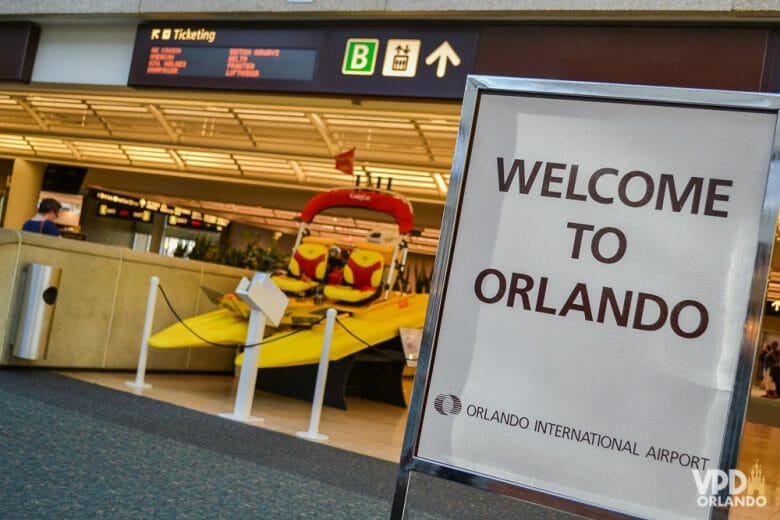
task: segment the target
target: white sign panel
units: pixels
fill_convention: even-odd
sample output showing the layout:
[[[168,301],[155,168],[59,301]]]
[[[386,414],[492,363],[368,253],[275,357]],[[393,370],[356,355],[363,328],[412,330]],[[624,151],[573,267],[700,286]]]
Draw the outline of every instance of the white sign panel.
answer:
[[[692,469],[704,474],[719,467],[755,267],[761,217],[776,124],[776,112],[652,102],[485,92],[477,101],[449,263],[415,458],[626,514],[657,518],[708,518],[712,504],[703,504]]]

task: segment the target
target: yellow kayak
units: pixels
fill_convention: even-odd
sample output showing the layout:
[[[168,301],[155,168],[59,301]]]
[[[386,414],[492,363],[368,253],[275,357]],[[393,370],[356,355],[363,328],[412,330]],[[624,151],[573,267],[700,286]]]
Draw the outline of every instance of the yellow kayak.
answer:
[[[410,294],[391,297],[364,307],[349,307],[341,305],[331,305],[339,310],[339,322],[344,325],[335,324],[329,359],[334,361],[374,345],[382,343],[399,335],[399,328],[423,328],[428,300],[428,294]],[[260,368],[284,367],[318,363],[320,356],[325,325],[324,320],[307,328],[282,328],[278,330],[267,327],[266,332],[272,333],[264,338],[259,363]],[[209,341],[225,345],[244,344],[246,337],[247,321],[246,314],[240,306],[233,304],[220,309],[184,320],[187,326]],[[212,346],[194,336],[181,322],[153,335],[149,340],[149,345],[155,348],[183,348]],[[283,323],[288,324],[295,323],[300,318],[312,319],[318,315],[322,316],[330,305],[326,303],[320,306],[292,306]],[[244,357],[241,353],[236,359],[236,364],[240,366]]]
[[[155,334],[149,338],[148,345],[154,348],[182,348],[205,347],[214,346],[203,340],[225,345],[241,345],[246,341],[247,323],[249,308],[232,294],[228,294],[222,298],[219,309],[183,320],[185,324],[177,323]],[[196,332],[201,338],[195,335],[192,331]]]
[[[423,328],[428,300],[428,294],[413,294],[375,304],[363,312],[351,315],[339,315],[338,320],[343,325],[335,324],[329,359],[335,361],[374,345],[378,345],[399,335],[399,328]],[[325,326],[324,321],[315,326],[290,335],[291,331],[284,331],[265,338],[261,350],[259,368],[267,368],[314,364],[319,362]],[[243,353],[236,358],[236,365],[241,366],[243,359]]]

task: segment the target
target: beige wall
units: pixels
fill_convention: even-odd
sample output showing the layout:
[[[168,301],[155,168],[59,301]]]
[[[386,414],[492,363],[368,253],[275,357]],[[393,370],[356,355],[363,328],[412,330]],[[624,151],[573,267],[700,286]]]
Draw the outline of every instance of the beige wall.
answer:
[[[241,276],[251,274],[245,270],[187,260],[161,257],[154,254],[138,253],[126,249],[0,229],[0,337],[3,341],[0,351],[0,365],[11,365],[119,369],[135,369],[140,345],[150,276],[157,276],[177,311],[186,317],[216,309],[217,305],[209,301],[201,287],[223,293],[233,291]],[[42,263],[62,268],[62,278],[54,315],[47,359],[39,361],[28,361],[12,357],[9,343],[15,331],[21,270],[29,263]],[[148,368],[153,369],[207,371],[233,371],[233,353],[229,349],[198,349],[150,350]],[[158,296],[154,319],[153,332],[162,329],[176,321],[162,299]]]

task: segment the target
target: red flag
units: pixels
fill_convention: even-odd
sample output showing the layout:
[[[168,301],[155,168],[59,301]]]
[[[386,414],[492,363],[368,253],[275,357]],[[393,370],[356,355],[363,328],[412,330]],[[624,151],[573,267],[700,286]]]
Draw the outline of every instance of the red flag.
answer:
[[[354,167],[354,163],[355,147],[345,152],[338,154],[334,157],[335,161],[335,168],[344,172],[349,175],[353,175]]]

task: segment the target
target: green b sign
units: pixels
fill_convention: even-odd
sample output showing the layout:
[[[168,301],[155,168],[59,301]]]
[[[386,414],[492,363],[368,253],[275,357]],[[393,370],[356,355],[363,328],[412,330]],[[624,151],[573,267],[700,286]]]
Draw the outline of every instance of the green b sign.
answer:
[[[346,75],[372,75],[374,72],[379,44],[379,40],[374,39],[351,38],[347,40],[342,68],[342,73]]]

